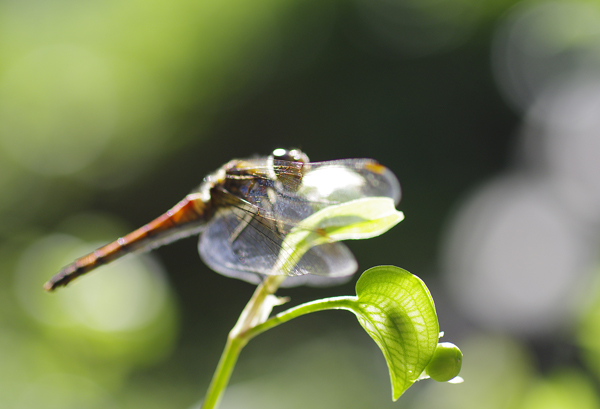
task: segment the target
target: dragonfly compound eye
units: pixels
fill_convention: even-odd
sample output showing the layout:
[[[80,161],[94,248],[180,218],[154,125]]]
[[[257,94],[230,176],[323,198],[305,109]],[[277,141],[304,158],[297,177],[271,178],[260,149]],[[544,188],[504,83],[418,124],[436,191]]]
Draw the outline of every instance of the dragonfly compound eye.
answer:
[[[298,162],[309,163],[309,158],[305,153],[298,149],[293,149],[289,150],[278,148],[273,151],[272,155],[274,160],[280,160]]]

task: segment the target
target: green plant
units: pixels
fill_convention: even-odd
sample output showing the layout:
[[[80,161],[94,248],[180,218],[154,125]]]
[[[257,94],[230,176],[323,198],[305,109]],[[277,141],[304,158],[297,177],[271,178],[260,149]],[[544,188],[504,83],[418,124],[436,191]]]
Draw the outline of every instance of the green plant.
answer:
[[[381,349],[387,362],[391,380],[393,400],[397,400],[415,381],[431,377],[435,380],[457,382],[463,356],[457,346],[447,343],[438,343],[440,334],[438,321],[433,300],[424,282],[404,269],[392,266],[378,266],[365,271],[356,283],[356,296],[348,296],[320,299],[291,308],[269,318],[272,308],[289,300],[274,295],[285,276],[268,276],[258,287],[229,334],[225,347],[202,406],[203,409],[212,409],[218,406],[241,350],[251,339],[267,330],[306,314],[319,311],[334,309],[346,310],[354,313],[360,324]],[[393,199],[373,197],[354,200],[338,205],[329,206],[311,215],[289,233],[285,240],[288,247],[295,249],[279,259],[277,265],[284,268],[296,262],[313,246],[328,242],[350,239],[361,239],[375,237],[385,232],[403,219],[403,214],[395,209]]]
[[[139,229],[73,262],[62,269],[43,286],[51,291],[96,268],[135,250],[148,250],[186,235],[202,233],[199,246],[200,255],[215,271],[260,283],[232,329],[203,403],[203,409],[214,409],[218,406],[241,350],[251,339],[265,331],[304,314],[331,309],[347,310],[355,314],[360,324],[381,349],[387,362],[391,379],[393,400],[397,400],[415,381],[431,377],[439,381],[457,381],[462,361],[461,351],[452,344],[438,344],[440,333],[434,303],[426,286],[419,278],[398,267],[380,266],[367,270],[357,281],[356,295],[322,299],[300,305],[270,317],[273,308],[289,300],[275,295],[278,288],[294,275],[323,274],[322,280],[336,282],[340,277],[354,272],[357,264],[349,251],[336,241],[371,238],[382,234],[404,219],[404,215],[394,207],[400,195],[400,187],[394,175],[384,167],[371,160],[311,163],[301,151],[275,150],[272,156],[252,162],[234,160],[206,178],[199,188],[163,215]]]

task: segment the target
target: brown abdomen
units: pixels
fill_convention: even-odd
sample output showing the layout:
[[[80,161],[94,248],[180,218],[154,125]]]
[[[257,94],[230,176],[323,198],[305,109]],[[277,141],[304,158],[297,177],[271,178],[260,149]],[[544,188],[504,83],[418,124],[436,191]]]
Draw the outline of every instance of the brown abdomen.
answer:
[[[76,278],[91,271],[100,266],[108,263],[132,252],[145,252],[179,239],[185,237],[200,233],[207,221],[209,213],[206,203],[201,200],[198,194],[191,194],[171,209],[151,222],[119,239],[102,247],[87,255],[80,258],[63,268],[44,285],[45,291],[51,291],[59,287],[64,286]]]

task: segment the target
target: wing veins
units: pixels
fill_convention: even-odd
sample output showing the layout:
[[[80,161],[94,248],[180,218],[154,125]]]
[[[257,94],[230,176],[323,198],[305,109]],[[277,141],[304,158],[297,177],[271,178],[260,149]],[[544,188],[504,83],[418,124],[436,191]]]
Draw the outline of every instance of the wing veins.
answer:
[[[261,213],[261,208],[239,197],[232,194],[224,189],[219,189],[219,192],[229,199],[233,199],[228,202],[237,221],[236,226],[227,223],[227,228],[230,233],[237,236],[231,242],[232,246],[244,233],[244,230],[250,228],[256,234],[260,236],[261,240],[256,240],[253,247],[263,250],[276,259],[282,254],[287,257],[284,265],[289,268],[290,273],[296,270],[297,262],[292,265],[291,256],[294,250],[283,244],[285,241],[285,237],[293,227],[297,226],[297,222],[285,221],[287,229],[284,229],[282,233],[275,228],[282,220],[266,216]],[[236,233],[236,231],[242,223],[247,223],[241,231]],[[257,209],[256,214],[247,208]],[[246,222],[244,218],[251,216],[250,220]],[[233,210],[238,209],[242,214]],[[254,225],[255,222],[259,226]]]

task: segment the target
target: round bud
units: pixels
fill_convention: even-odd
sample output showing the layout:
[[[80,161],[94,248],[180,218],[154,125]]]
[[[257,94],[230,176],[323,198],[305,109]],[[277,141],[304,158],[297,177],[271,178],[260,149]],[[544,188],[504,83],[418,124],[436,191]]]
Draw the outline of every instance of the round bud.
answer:
[[[438,344],[431,360],[425,370],[426,373],[430,378],[440,382],[445,382],[457,377],[461,369],[462,361],[462,353],[456,345],[444,342]]]

